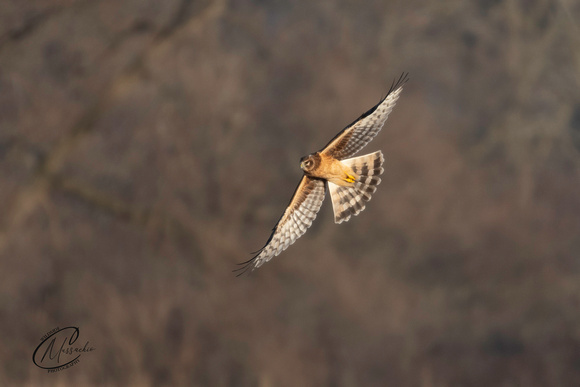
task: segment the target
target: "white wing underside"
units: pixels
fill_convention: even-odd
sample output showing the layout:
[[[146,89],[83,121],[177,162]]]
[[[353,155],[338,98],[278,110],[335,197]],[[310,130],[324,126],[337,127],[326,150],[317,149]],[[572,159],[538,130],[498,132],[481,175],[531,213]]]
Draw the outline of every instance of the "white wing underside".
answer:
[[[256,268],[278,255],[292,244],[307,231],[316,217],[324,199],[326,191],[325,183],[323,180],[315,179],[304,176],[299,184],[289,205],[277,224],[265,246],[257,252],[257,255],[248,261],[243,263],[243,267],[239,269],[242,274],[251,267]]]

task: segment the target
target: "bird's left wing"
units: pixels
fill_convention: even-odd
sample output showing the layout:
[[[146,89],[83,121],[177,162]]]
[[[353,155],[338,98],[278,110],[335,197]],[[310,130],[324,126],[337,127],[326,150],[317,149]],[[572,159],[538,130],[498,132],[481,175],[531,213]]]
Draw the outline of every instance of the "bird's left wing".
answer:
[[[261,266],[265,262],[278,255],[301,236],[302,236],[311,225],[319,210],[325,197],[326,187],[324,180],[311,178],[305,175],[300,182],[286,210],[276,225],[274,226],[273,231],[265,246],[255,253],[257,254],[248,261],[241,263],[242,267],[233,271],[242,271],[238,275],[242,274],[250,268],[256,268]]]
[[[327,144],[321,151],[321,153],[329,155],[337,159],[341,160],[352,156],[365,146],[376,136],[383,126],[387,119],[402,91],[402,87],[408,81],[408,74],[403,73],[398,80],[394,82],[386,96],[377,104],[344,129]]]

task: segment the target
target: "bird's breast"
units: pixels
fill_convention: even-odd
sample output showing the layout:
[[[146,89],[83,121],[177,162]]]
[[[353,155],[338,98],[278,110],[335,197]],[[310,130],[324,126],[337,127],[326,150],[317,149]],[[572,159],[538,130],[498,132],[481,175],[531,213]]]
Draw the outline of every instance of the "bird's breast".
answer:
[[[351,168],[344,164],[339,160],[327,156],[323,156],[320,163],[316,169],[311,172],[312,176],[327,180],[341,186],[351,186],[354,179],[358,178],[358,175],[354,173]]]

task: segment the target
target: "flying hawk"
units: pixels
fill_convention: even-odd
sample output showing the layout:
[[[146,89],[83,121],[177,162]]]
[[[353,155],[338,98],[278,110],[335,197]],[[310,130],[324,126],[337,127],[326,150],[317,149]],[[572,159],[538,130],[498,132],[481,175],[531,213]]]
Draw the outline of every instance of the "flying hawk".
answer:
[[[352,215],[357,215],[362,211],[381,181],[380,176],[384,170],[382,166],[384,159],[381,151],[357,157],[352,157],[372,140],[380,131],[397,101],[408,78],[408,74],[404,73],[392,85],[386,96],[376,105],[363,114],[334,137],[323,149],[301,159],[300,168],[304,171],[304,175],[294,193],[288,206],[274,228],[264,247],[254,253],[256,255],[246,262],[240,263],[241,267],[235,270],[241,275],[249,269],[254,269],[278,255],[305,233],[312,223],[321,207],[327,188],[331,197],[335,223],[341,223],[349,220]]]

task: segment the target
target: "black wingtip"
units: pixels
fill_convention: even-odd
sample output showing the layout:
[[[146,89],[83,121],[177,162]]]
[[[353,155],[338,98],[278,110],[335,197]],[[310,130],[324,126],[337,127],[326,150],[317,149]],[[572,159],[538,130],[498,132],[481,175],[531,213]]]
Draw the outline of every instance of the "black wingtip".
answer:
[[[232,270],[233,273],[237,273],[235,276],[236,278],[241,276],[247,272],[249,268],[249,265],[247,265],[243,267],[238,269]],[[239,273],[236,272],[240,271]]]
[[[238,277],[242,276],[244,274],[249,270],[252,265],[251,259],[250,262],[244,264],[244,266],[236,269],[232,270],[233,273],[238,273],[234,276]]]
[[[403,72],[398,79],[396,78],[394,79],[392,84],[389,90],[386,95],[383,99],[384,100],[388,95],[402,87],[405,83],[409,81],[409,72]]]
[[[245,265],[249,263],[250,263],[257,258],[257,255],[256,255],[249,259],[249,260],[238,263],[235,265]],[[252,254],[258,254],[262,251],[260,249],[259,251],[251,253]]]
[[[253,265],[255,261],[264,248],[265,246],[264,247],[255,252],[254,252],[250,254],[255,254],[253,257],[246,261],[235,264],[238,265],[242,265],[242,267],[237,268],[233,270],[231,271],[235,273],[237,272],[241,272],[235,275],[238,277],[242,275],[248,271]],[[249,272],[253,271],[253,267],[251,271]]]
[[[263,247],[256,251],[251,253],[254,256],[248,260],[243,262],[237,263],[237,265],[243,265],[243,267],[233,270],[233,272],[241,271],[241,273],[237,274],[236,277],[243,275],[249,268],[253,266],[254,262],[258,257],[261,253],[271,241],[275,232],[277,227],[280,220],[278,221],[272,230],[272,233]],[[297,190],[300,185],[295,189],[295,193]],[[254,267],[249,271],[253,271]]]
[[[409,79],[409,72],[403,72],[398,79],[396,78],[394,79],[392,84],[389,90],[384,97],[382,97],[378,103],[363,114],[346,127],[347,128],[351,126],[360,120],[368,116],[373,113],[388,96],[393,92],[397,90],[405,84]],[[331,140],[331,142],[338,136],[343,132],[341,132]]]

